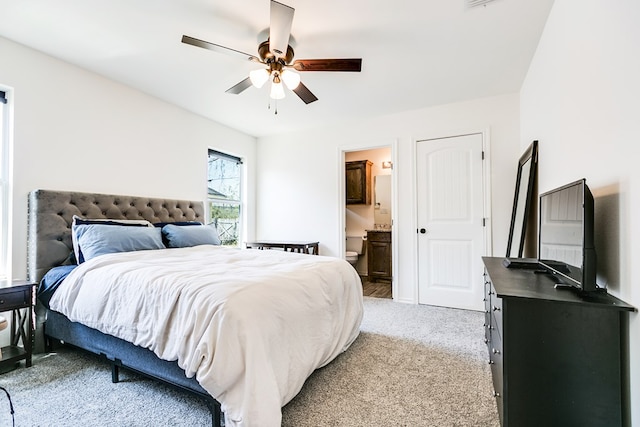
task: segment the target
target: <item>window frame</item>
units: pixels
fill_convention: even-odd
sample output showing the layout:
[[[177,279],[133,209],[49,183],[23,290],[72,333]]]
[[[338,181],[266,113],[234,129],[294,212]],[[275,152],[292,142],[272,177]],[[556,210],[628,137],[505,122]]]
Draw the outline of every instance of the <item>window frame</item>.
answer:
[[[214,219],[212,216],[212,207],[214,204],[223,205],[231,205],[237,207],[238,211],[238,216],[236,220],[236,230],[235,234],[236,240],[235,244],[226,245],[233,247],[240,247],[242,239],[245,213],[243,200],[244,182],[244,163],[242,158],[216,149],[209,148],[207,152],[207,183],[206,206],[206,213],[209,224],[214,224]],[[210,166],[210,159],[212,155],[227,161],[235,162],[239,167],[237,179],[238,179],[237,198],[217,197],[209,192],[209,182],[212,180],[209,172]],[[223,246],[226,238],[223,233],[218,229]]]
[[[13,106],[11,92],[0,85],[0,280],[5,280],[10,281],[12,278],[12,258],[11,254],[12,226],[12,193],[13,189],[12,182],[12,118]]]

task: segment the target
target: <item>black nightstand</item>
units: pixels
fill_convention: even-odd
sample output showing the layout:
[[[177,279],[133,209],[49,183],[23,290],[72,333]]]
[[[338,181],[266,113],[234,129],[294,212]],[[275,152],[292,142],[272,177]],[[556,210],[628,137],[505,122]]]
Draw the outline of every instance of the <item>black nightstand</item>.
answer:
[[[34,326],[35,284],[30,282],[22,281],[0,281],[0,312],[11,312],[10,341],[10,345],[1,348],[0,367],[0,372],[4,371],[11,366],[24,359],[27,368],[32,365],[32,352],[34,344]]]

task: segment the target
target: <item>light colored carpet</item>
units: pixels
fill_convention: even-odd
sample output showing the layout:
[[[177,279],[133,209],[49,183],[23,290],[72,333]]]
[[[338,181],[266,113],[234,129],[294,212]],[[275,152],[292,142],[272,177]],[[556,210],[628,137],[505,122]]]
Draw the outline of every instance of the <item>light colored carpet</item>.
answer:
[[[483,343],[482,313],[427,306],[418,306],[395,303],[390,300],[365,297],[365,315],[360,336],[348,351],[312,375],[296,398],[283,408],[283,427],[354,426],[499,426],[487,360],[486,348]],[[208,409],[200,399],[124,371],[120,374],[124,382],[112,384],[109,366],[98,358],[76,350],[63,349],[52,355],[38,355],[30,369],[21,368],[0,376],[0,384],[11,393],[15,410],[16,426],[209,426],[211,419]],[[9,406],[4,393],[0,393],[0,426],[11,426]]]

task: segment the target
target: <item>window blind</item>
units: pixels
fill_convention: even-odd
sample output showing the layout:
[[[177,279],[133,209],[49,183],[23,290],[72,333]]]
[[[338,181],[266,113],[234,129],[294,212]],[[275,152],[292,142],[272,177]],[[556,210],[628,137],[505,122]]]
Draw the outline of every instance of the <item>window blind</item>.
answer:
[[[209,149],[208,152],[209,156],[214,156],[226,159],[227,160],[233,161],[237,163],[238,164],[243,164],[242,160],[239,158],[235,156],[224,153],[214,150]]]

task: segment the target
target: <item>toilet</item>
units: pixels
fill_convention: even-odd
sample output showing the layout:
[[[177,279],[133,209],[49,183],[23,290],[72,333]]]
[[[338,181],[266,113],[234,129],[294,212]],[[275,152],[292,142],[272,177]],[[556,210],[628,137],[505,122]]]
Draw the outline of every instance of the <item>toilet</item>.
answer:
[[[346,248],[345,259],[355,268],[359,255],[363,254],[364,244],[364,240],[362,235],[358,235],[354,236],[346,235]]]

